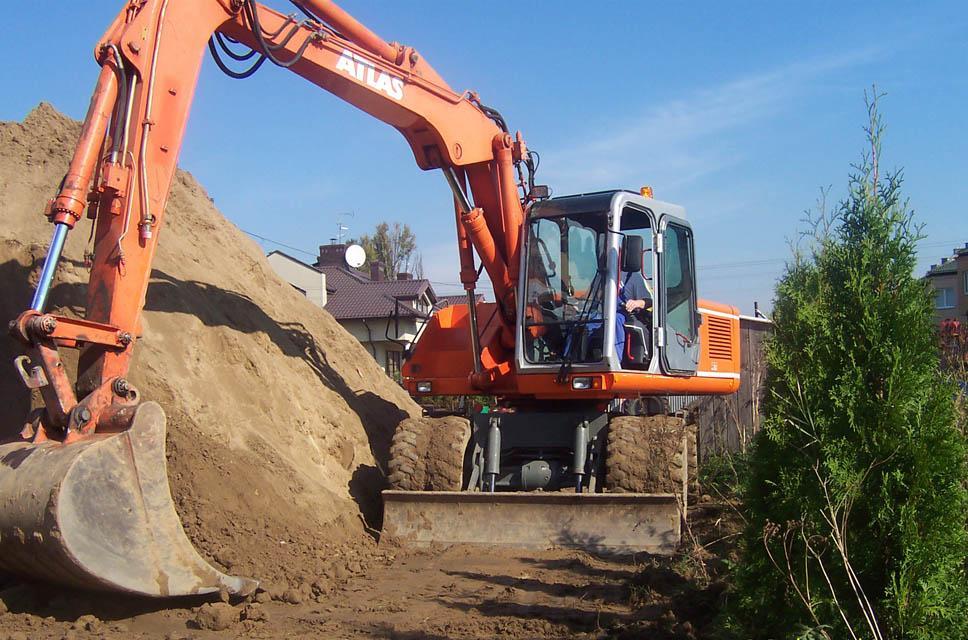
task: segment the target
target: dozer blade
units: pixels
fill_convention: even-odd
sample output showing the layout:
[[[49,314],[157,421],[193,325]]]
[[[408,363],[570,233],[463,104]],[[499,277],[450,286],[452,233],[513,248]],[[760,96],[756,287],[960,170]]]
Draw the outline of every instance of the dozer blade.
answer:
[[[640,552],[667,555],[674,551],[680,539],[681,518],[676,496],[672,494],[584,494],[549,492],[418,492],[385,490],[383,536],[404,546],[422,547],[437,543],[449,544],[460,543],[490,546],[507,546],[531,549],[576,548],[592,552],[621,554]]]
[[[157,597],[212,593],[225,589],[232,594],[247,595],[258,585],[254,580],[226,575],[211,567],[195,550],[182,528],[169,491],[165,452],[166,416],[158,403],[146,402],[139,406],[130,430],[119,434],[99,435],[71,444],[48,442],[39,444],[15,443],[0,446],[0,569],[32,578],[88,589],[107,590]]]

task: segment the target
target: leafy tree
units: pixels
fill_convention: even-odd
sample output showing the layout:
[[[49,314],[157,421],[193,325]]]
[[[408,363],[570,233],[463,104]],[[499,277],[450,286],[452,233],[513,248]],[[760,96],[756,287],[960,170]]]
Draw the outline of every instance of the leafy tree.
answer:
[[[777,286],[774,310],[775,334],[767,349],[768,368],[763,427],[754,445],[744,495],[749,520],[731,603],[733,628],[743,638],[968,638],[968,553],[965,438],[955,422],[956,385],[939,367],[939,351],[930,295],[925,284],[913,276],[920,229],[901,194],[902,173],[879,175],[882,129],[875,95],[868,99],[870,149],[849,178],[847,198],[833,211],[816,214],[805,252],[796,252]]]
[[[367,259],[365,265],[368,270],[370,263],[377,261],[382,264],[382,272],[385,278],[392,279],[399,273],[405,272],[410,273],[419,278],[423,276],[422,258],[417,250],[416,238],[408,225],[395,222],[392,226],[386,222],[380,222],[372,235],[364,235],[360,238],[359,242],[366,252]]]

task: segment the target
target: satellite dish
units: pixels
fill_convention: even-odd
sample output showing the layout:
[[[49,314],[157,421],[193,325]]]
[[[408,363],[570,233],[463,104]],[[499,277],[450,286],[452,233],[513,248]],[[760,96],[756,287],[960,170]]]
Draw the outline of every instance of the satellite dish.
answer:
[[[355,244],[346,247],[344,256],[345,262],[352,268],[357,269],[365,263],[366,259],[366,253],[362,246]]]

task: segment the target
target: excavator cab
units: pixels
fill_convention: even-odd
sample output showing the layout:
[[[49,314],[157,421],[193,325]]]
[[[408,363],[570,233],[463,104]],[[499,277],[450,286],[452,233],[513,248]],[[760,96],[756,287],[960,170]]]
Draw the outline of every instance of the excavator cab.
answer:
[[[483,360],[494,380],[476,393],[496,395],[498,405],[465,416],[407,419],[397,428],[389,462],[391,491],[385,492],[385,533],[408,543],[458,542],[514,545],[537,548],[565,546],[602,551],[670,553],[678,542],[696,459],[695,430],[681,418],[658,410],[648,415],[625,415],[618,400],[678,393],[724,393],[739,381],[732,360],[709,360],[696,291],[693,233],[681,207],[628,191],[609,191],[540,200],[529,207],[523,227],[512,366],[499,362],[500,345],[489,330],[504,311],[498,303],[444,309],[432,319],[404,368],[405,381],[417,397],[434,389],[453,394],[460,366],[467,367],[475,341],[464,337],[477,326],[469,318],[476,312],[482,319]],[[708,309],[731,337],[733,321],[728,313]],[[722,333],[707,343],[719,349]]]
[[[554,370],[577,371],[637,371],[685,376],[695,372],[699,361],[699,331],[692,232],[680,207],[622,190],[544,200],[531,207],[526,225],[523,268],[521,272],[518,370],[523,374]]]

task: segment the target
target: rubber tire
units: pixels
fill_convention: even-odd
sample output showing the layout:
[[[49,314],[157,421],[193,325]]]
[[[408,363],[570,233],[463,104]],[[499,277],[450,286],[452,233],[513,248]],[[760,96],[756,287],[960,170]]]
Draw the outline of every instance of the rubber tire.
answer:
[[[391,489],[410,491],[418,491],[423,490],[427,479],[426,463],[422,452],[426,452],[429,433],[429,426],[424,417],[403,419],[398,425],[391,440],[390,455],[388,466],[389,473],[388,478]]]
[[[617,416],[610,420],[607,437],[605,485],[606,491],[620,493],[673,493],[681,496],[683,491],[682,466],[689,463],[689,445],[684,455],[682,443],[686,428],[682,419],[672,416]]]
[[[448,416],[432,420],[433,433],[427,458],[429,483],[433,490],[442,491],[459,491],[464,488],[465,478],[465,460],[472,432],[469,419],[457,416]]]
[[[697,501],[701,493],[698,477],[698,466],[699,462],[698,443],[698,425],[694,423],[689,424],[688,421],[685,427],[687,439],[688,483],[688,489],[690,496],[695,496]]]
[[[440,418],[421,417],[404,419],[398,426],[391,442],[388,478],[392,489],[411,491],[459,491],[464,488],[465,476],[465,458],[471,435],[470,420],[456,416],[447,416]]]

